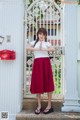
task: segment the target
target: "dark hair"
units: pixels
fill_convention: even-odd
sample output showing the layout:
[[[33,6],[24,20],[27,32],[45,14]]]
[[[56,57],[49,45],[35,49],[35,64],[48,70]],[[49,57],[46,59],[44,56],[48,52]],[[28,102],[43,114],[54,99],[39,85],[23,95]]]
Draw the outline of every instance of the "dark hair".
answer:
[[[47,41],[47,30],[44,28],[39,28],[38,32],[37,33],[37,39],[34,44],[34,47],[39,40],[38,35],[42,33],[43,33],[43,34],[45,37],[45,41]]]

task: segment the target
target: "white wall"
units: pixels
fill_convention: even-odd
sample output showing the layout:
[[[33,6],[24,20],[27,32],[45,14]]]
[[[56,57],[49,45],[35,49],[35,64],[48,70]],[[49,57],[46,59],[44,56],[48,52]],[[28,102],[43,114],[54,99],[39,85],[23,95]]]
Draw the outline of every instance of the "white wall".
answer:
[[[15,120],[15,116],[20,110],[21,112],[22,104],[23,95],[22,97],[23,78],[23,23],[24,11],[24,7],[23,0],[0,0],[0,35],[4,37],[5,37],[4,41],[2,45],[0,45],[0,50],[4,49],[8,49],[15,50],[16,52],[16,60],[12,61],[1,61],[0,59],[0,111],[8,111],[10,115],[10,119],[8,120]],[[7,41],[6,36],[9,35],[11,36],[11,42],[7,43]]]
[[[67,112],[80,112],[79,96],[78,95],[78,77],[77,72],[78,74],[77,65],[77,5],[75,4],[71,4],[67,3],[69,4],[65,4],[63,8],[63,37],[65,45],[65,49],[64,64],[65,64],[64,67],[64,74],[65,72],[64,77],[64,104],[63,104],[64,106],[62,107],[62,111]]]
[[[79,97],[80,99],[80,5],[78,5],[77,10],[77,33],[78,45],[78,56],[77,60],[78,66],[78,85]]]

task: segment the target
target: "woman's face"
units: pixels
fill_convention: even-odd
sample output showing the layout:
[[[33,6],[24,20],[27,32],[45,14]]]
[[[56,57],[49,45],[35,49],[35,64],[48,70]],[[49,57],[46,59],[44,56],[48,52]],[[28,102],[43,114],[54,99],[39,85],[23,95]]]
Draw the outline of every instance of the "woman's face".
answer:
[[[44,34],[43,33],[39,33],[38,35],[39,41],[45,41],[45,37],[46,38]]]

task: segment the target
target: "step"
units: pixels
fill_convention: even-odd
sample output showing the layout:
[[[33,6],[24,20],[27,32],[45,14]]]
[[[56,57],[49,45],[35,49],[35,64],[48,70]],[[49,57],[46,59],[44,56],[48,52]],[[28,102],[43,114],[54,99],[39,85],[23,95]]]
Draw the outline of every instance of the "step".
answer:
[[[37,106],[37,100],[35,99],[24,99],[23,102],[23,110],[35,110]],[[61,108],[63,104],[63,101],[61,100],[52,100],[51,103],[52,103],[52,107],[53,107],[55,111],[61,111]],[[43,109],[45,109],[47,105],[47,100],[45,99],[46,100],[41,100],[41,104]]]
[[[58,112],[54,112],[46,115],[42,113],[38,115],[34,114],[34,111],[29,110],[25,111],[27,110],[23,111],[17,114],[16,119],[17,120],[80,120],[80,113],[68,113]]]

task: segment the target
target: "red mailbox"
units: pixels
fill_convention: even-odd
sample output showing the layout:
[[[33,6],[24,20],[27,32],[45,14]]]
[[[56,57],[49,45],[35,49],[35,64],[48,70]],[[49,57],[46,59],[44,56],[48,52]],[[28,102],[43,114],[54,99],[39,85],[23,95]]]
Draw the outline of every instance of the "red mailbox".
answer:
[[[3,60],[15,60],[16,58],[16,52],[12,50],[8,50],[4,49],[6,50],[1,50],[0,53],[0,59]]]

